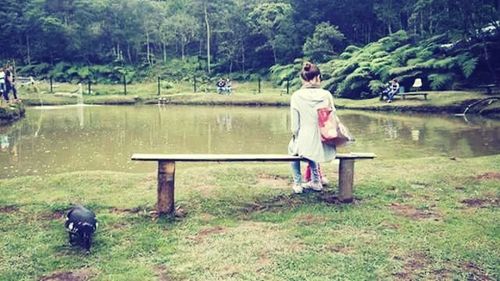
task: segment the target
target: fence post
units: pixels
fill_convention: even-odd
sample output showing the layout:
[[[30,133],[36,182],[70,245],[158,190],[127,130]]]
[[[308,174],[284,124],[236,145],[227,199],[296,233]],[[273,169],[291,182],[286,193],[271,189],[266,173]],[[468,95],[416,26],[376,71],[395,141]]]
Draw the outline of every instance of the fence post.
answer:
[[[91,95],[91,81],[89,78],[88,83],[88,95]]]
[[[123,74],[123,81],[124,91],[124,95],[127,95],[126,80],[125,74]]]
[[[160,86],[161,82],[161,79],[159,75],[158,78],[158,88],[157,95],[160,96],[161,90]]]
[[[261,93],[261,79],[259,76],[258,81],[258,93]]]
[[[53,80],[51,75],[49,79],[50,83],[50,93],[53,93]]]
[[[193,81],[194,93],[198,92],[197,91],[196,76],[193,76]]]
[[[287,95],[289,95],[289,90],[290,86],[289,88],[290,84],[289,81],[290,83],[288,76],[286,82],[288,83],[286,84],[287,88],[286,87],[287,91]]]

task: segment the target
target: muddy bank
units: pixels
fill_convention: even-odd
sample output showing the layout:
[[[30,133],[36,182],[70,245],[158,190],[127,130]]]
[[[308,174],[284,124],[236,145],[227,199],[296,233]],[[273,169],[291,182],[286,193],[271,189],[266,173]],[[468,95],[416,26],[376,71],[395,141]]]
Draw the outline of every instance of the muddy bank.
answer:
[[[25,108],[23,104],[22,103],[8,104],[4,103],[0,105],[0,125],[4,125],[9,124],[23,117],[25,113]]]

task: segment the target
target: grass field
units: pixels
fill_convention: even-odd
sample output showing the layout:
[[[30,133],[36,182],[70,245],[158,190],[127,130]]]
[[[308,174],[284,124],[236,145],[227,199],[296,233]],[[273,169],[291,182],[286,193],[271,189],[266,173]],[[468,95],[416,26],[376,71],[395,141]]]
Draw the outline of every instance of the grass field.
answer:
[[[292,280],[498,280],[500,276],[500,230],[498,222],[499,213],[500,155],[474,158],[460,159],[442,157],[398,160],[376,159],[356,162],[355,204],[339,205],[335,200],[337,163],[321,166],[333,184],[325,192],[291,195],[291,178],[288,164],[178,164],[176,176],[176,199],[180,215],[175,220],[155,219],[148,213],[155,208],[156,178],[153,170],[148,174],[105,172],[76,172],[36,177],[20,177],[0,180],[0,280]],[[96,234],[92,254],[86,255],[77,248],[70,247],[63,227],[64,213],[72,203],[81,203],[92,208],[97,214],[101,225]]]

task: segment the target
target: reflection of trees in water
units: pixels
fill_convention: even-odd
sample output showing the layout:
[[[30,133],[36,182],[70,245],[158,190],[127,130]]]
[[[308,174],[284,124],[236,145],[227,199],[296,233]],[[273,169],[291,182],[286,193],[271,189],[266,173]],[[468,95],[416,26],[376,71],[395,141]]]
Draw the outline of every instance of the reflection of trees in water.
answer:
[[[216,115],[216,122],[219,127],[219,130],[223,130],[228,131],[228,132],[232,130],[232,116],[230,113],[226,112],[219,114]]]
[[[15,166],[12,170],[0,171],[0,178],[18,169],[20,174],[29,174],[28,170],[38,169],[39,173],[73,171],[89,169],[150,171],[154,166],[132,163],[129,159],[131,154],[139,152],[150,153],[286,153],[286,146],[290,137],[290,118],[288,108],[268,108],[167,106],[161,108],[150,106],[124,107],[83,107],[83,117],[79,108],[70,107],[45,111],[29,108],[25,119],[7,128],[0,128],[0,135],[8,135],[9,150],[0,154],[0,165]],[[422,157],[433,155],[473,156],[500,152],[500,122],[485,121],[484,126],[479,122],[469,124],[458,118],[449,118],[445,116],[369,113],[340,110],[340,117],[356,138],[356,142],[344,150],[349,151],[371,151],[385,158]],[[18,153],[19,162],[12,157]]]
[[[398,138],[398,126],[394,124],[393,120],[389,119],[386,119],[385,122],[384,126],[383,126],[386,137],[392,140],[394,140]]]
[[[0,161],[5,165],[4,170],[8,165],[11,169],[11,165],[19,160],[18,153],[18,139],[21,133],[19,130],[10,130],[9,132],[5,132],[0,134],[0,153],[7,157],[7,161]]]
[[[0,149],[2,152],[6,152],[8,150],[9,146],[9,139],[8,135],[4,134],[0,135]]]

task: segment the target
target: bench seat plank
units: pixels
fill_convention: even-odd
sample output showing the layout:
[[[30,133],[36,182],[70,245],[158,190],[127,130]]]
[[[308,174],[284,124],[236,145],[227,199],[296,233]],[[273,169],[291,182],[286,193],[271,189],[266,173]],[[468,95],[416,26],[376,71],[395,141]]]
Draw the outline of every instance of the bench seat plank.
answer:
[[[278,162],[282,161],[285,162],[299,160],[303,160],[303,158],[298,156],[292,156],[284,154],[133,154],[131,159],[138,161],[157,161],[202,162],[216,162],[220,161],[229,162],[249,162],[253,161],[260,162]],[[335,159],[371,159],[375,158],[375,154],[371,153],[350,153],[348,154],[337,154]]]
[[[427,100],[427,97],[428,93],[422,92],[409,92],[405,93],[400,93],[399,95],[403,97],[404,100],[406,96],[420,96],[418,95],[424,96],[424,99]]]

